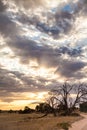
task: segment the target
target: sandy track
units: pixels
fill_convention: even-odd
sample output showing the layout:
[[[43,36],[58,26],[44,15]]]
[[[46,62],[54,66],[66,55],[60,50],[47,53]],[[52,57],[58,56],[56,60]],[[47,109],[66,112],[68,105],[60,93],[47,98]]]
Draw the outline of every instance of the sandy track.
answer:
[[[82,116],[85,118],[72,124],[72,128],[68,129],[71,130],[87,130],[87,115],[86,114],[82,114]]]

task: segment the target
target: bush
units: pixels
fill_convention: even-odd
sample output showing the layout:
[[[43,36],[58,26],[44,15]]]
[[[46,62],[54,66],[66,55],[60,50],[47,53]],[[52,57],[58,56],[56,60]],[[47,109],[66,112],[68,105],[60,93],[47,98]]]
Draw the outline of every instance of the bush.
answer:
[[[19,110],[19,112],[18,110],[19,114],[24,114],[33,113],[35,111],[27,106],[25,106],[24,110]]]
[[[61,112],[60,111],[59,116],[80,116],[79,113],[75,112],[70,113],[68,114],[65,112]]]
[[[71,116],[80,116],[80,114],[78,113],[72,113]]]
[[[71,126],[71,124],[67,122],[62,122],[64,123],[59,123],[56,125],[60,128],[64,129],[65,130],[69,130],[69,129]]]
[[[83,112],[87,112],[87,102],[83,102],[85,103],[80,104],[80,111]]]

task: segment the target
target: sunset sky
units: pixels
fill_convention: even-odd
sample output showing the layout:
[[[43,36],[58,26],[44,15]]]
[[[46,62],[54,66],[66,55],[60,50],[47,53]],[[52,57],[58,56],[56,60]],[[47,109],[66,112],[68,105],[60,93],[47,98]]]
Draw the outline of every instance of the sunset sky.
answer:
[[[32,107],[39,102],[44,101],[47,97],[50,90],[58,86],[58,84],[66,81],[75,82],[87,82],[87,0],[0,0],[0,109],[19,109],[24,108],[25,105]]]

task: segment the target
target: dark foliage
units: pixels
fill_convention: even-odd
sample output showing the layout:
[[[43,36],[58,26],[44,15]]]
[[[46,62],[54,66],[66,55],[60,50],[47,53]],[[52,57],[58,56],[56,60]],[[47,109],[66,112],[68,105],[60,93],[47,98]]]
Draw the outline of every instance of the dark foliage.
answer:
[[[49,104],[45,103],[40,103],[40,104],[36,106],[35,110],[37,111],[35,112],[48,113],[52,113],[53,109]]]
[[[58,123],[57,126],[65,130],[69,130],[69,129],[71,126],[71,124],[67,122],[62,122],[64,123]]]
[[[27,106],[25,106],[24,110],[19,110],[19,112],[18,110],[19,114],[24,114],[33,113],[34,111],[34,109],[32,109]]]
[[[17,111],[11,109],[7,112],[10,113],[16,113]]]
[[[76,109],[76,106],[80,104],[81,103],[85,103],[83,102],[87,101],[87,85],[85,84],[70,84],[66,83],[57,87],[59,88],[55,90],[51,90],[50,94],[49,92],[50,96],[50,97],[47,101],[50,106],[55,110],[57,111],[54,111],[60,113],[58,114],[62,113],[60,114],[65,116],[69,115],[72,115]]]
[[[85,103],[80,104],[80,111],[83,112],[87,112],[87,102],[83,102]]]

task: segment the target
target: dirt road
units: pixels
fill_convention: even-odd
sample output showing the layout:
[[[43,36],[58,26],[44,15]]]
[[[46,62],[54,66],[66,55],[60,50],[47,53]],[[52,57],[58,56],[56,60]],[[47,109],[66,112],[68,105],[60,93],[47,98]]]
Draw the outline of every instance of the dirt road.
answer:
[[[68,129],[71,130],[87,130],[87,113],[86,115],[84,114],[81,115],[85,118],[72,124],[72,128]]]

